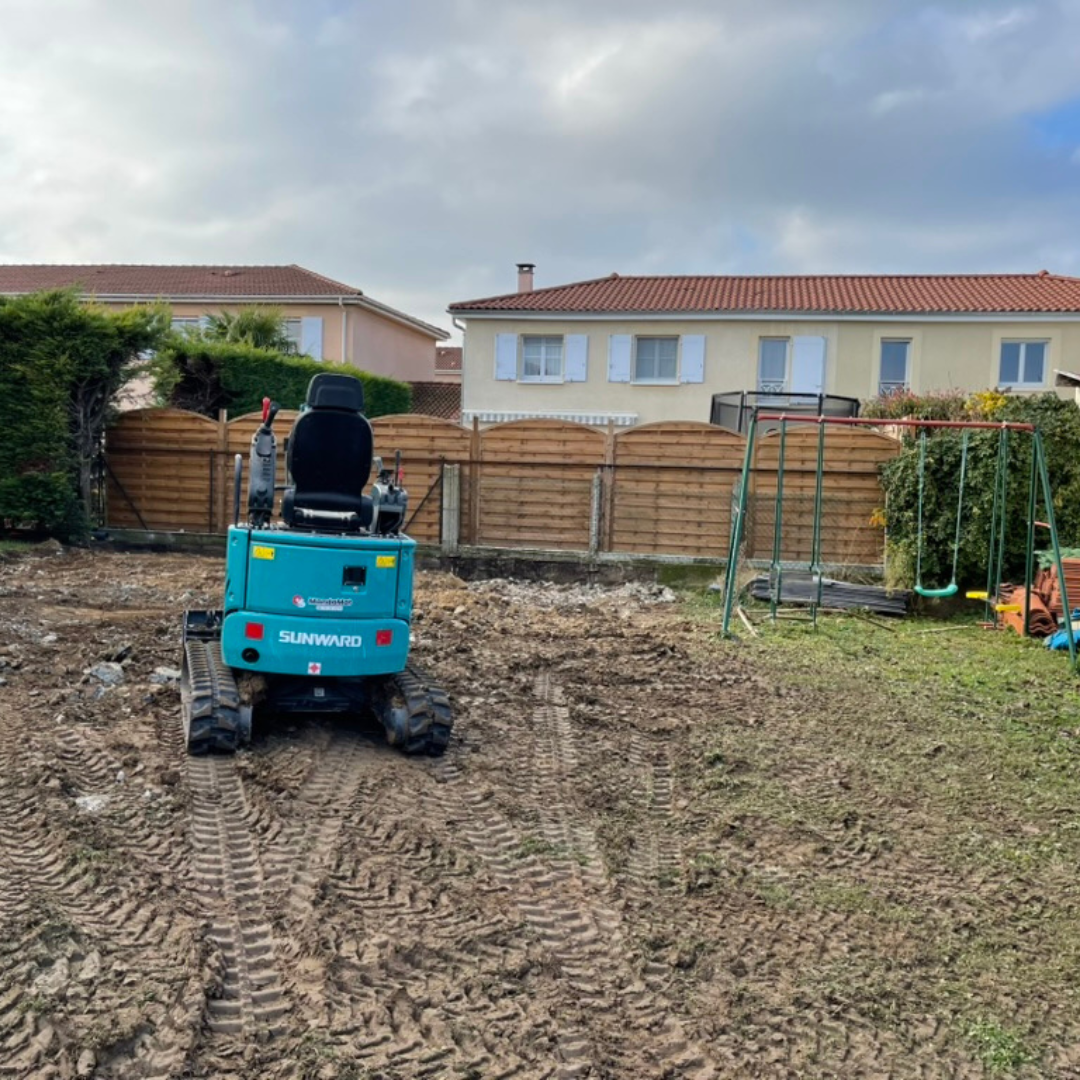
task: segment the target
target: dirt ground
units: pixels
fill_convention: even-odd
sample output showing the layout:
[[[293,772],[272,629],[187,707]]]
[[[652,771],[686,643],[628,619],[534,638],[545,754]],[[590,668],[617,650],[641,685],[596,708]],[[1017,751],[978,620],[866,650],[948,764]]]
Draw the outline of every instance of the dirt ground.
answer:
[[[867,704],[868,686],[786,665],[752,645],[718,643],[713,622],[654,586],[598,590],[420,576],[414,657],[450,690],[457,718],[451,749],[442,760],[402,758],[363,722],[279,722],[235,758],[187,759],[181,743],[175,669],[182,609],[218,604],[222,562],[187,556],[40,551],[0,563],[0,1077],[414,1078],[949,1077],[1080,1075],[1075,876],[1072,848],[1040,848],[1075,817],[1071,791],[1057,787],[1052,805],[967,800],[963,769],[933,725],[946,708],[887,687]],[[1012,836],[1031,860],[976,858]]]

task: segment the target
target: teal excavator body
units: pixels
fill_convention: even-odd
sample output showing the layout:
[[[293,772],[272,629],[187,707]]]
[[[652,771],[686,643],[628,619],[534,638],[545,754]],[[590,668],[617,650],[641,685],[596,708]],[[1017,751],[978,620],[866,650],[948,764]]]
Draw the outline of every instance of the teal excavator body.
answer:
[[[242,462],[237,456],[234,523],[228,532],[224,602],[220,610],[186,612],[182,696],[185,735],[190,752],[233,751],[249,739],[258,711],[309,713],[371,711],[383,723],[389,741],[409,752],[442,753],[449,739],[452,722],[447,695],[409,661],[416,543],[403,533],[408,496],[400,484],[400,468],[387,469],[374,457],[371,426],[363,414],[363,385],[352,377],[320,373],[310,383],[306,401],[288,440],[287,473],[279,522],[273,522],[276,471],[275,406],[265,400],[262,424],[253,437],[250,455],[247,522],[239,523]],[[373,463],[377,477],[367,492]]]

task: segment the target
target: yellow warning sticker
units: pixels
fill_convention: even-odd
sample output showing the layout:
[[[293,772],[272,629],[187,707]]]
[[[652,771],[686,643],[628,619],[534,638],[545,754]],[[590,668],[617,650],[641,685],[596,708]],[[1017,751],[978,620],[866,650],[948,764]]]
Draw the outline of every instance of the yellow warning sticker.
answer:
[[[381,555],[376,558],[377,568],[392,568],[396,566],[396,556],[390,555]]]
[[[253,558],[264,560],[274,560],[276,549],[265,546],[254,546],[252,550]]]

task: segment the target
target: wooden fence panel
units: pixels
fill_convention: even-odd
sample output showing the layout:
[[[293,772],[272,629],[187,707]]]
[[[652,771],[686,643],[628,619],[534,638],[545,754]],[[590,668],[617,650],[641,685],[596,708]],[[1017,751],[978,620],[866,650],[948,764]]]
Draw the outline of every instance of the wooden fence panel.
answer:
[[[614,465],[608,529],[610,551],[725,557],[730,532],[732,491],[743,464],[746,442],[740,435],[706,424],[694,422],[663,422],[630,429],[619,434],[614,439]]]
[[[400,447],[414,518],[409,532],[422,542],[438,542],[441,496],[437,483],[443,462],[461,465],[461,543],[504,547],[527,547],[587,551],[590,545],[595,476],[601,475],[599,551],[724,558],[730,533],[732,495],[742,467],[746,442],[737,434],[696,422],[670,422],[643,426],[618,433],[555,420],[523,420],[472,431],[435,417],[407,415],[374,419],[376,447],[389,465]],[[246,463],[251,436],[261,419],[257,413],[219,422],[175,409],[128,412],[106,434],[107,459],[113,474],[107,485],[107,523],[116,527],[146,526],[152,529],[224,532],[232,518],[233,460],[239,452]],[[870,518],[884,503],[877,470],[900,450],[898,440],[860,428],[827,429],[823,494],[822,558],[825,562],[876,565],[882,560],[883,535]],[[806,562],[810,557],[818,429],[807,426],[789,431],[785,448],[783,558]],[[778,440],[774,432],[759,441],[751,482],[746,551],[754,559],[771,558]],[[284,439],[297,413],[285,411],[276,420],[279,442],[278,484],[285,484]]]
[[[880,466],[900,452],[900,441],[873,431],[857,428],[826,428],[823,462],[821,539],[821,561],[833,565],[879,565],[883,558],[884,533],[873,521],[876,511],[882,509],[883,497],[879,476]],[[803,426],[787,431],[784,452],[781,559],[809,563],[812,554],[818,439],[817,427]],[[763,437],[756,448],[754,477],[748,512],[746,553],[749,558],[771,559],[773,553],[779,445],[779,433],[774,431]]]
[[[218,443],[218,423],[196,414],[170,409],[145,409],[125,413],[121,421],[106,432],[106,459],[110,468],[106,473],[106,522],[113,527],[162,529],[205,532],[213,530],[217,479],[213,454]]]
[[[479,433],[479,464],[474,472],[478,485],[476,515],[476,543],[489,546],[584,550],[589,548],[594,475],[605,458],[605,435],[592,427],[556,420],[522,420],[494,426]]]
[[[437,482],[441,475],[442,463],[467,463],[470,455],[470,432],[449,420],[424,415],[408,414],[383,417],[373,419],[376,452],[382,456],[386,465],[393,465],[396,450],[401,450],[404,485],[409,494],[409,535],[421,542],[436,543],[440,540],[441,489]],[[461,471],[461,491],[462,507],[467,506],[470,492],[468,467],[464,465]]]

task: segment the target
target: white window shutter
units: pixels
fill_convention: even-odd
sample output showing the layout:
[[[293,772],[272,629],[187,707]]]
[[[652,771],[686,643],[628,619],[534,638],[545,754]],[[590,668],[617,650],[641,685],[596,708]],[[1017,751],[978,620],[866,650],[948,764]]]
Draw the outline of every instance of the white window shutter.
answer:
[[[684,335],[681,339],[681,351],[680,382],[685,383],[704,383],[705,347],[705,335]]]
[[[301,317],[300,352],[318,360],[323,359],[323,317]]]
[[[518,334],[497,334],[495,349],[495,379],[505,381],[516,381],[518,373]]]
[[[819,336],[795,336],[793,344],[791,370],[790,391],[794,393],[820,394],[824,392],[825,383],[826,351],[827,338]]]
[[[633,341],[632,335],[626,334],[613,334],[609,336],[608,382],[631,382],[632,349]]]
[[[566,335],[564,340],[565,362],[564,382],[587,382],[588,376],[588,335],[580,334]]]

